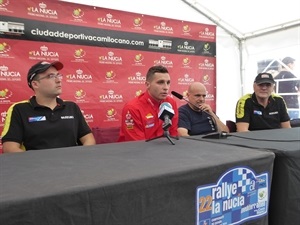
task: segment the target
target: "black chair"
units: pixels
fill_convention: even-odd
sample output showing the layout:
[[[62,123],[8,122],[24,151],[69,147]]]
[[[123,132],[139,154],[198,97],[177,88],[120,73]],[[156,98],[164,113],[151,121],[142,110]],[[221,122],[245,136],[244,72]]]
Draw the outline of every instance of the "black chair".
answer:
[[[236,132],[237,131],[236,127],[236,123],[230,120],[226,120],[226,125],[229,129],[230,134],[232,132]]]
[[[291,126],[292,127],[300,127],[300,118],[295,118],[297,119],[292,119],[290,120]]]

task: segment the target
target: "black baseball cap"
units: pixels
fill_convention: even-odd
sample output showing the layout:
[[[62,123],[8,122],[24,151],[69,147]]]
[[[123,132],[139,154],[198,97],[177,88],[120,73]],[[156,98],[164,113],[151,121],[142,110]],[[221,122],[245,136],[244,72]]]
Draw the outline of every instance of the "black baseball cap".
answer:
[[[254,81],[254,82],[258,84],[265,83],[269,83],[274,84],[275,82],[273,77],[272,74],[268,73],[259,73],[256,77]]]
[[[52,66],[56,68],[57,70],[61,70],[63,68],[63,64],[62,63],[58,61],[50,62],[44,61],[40,61],[34,65],[29,69],[27,77],[28,85],[31,89],[31,83],[34,78],[37,74],[42,73],[48,69]]]

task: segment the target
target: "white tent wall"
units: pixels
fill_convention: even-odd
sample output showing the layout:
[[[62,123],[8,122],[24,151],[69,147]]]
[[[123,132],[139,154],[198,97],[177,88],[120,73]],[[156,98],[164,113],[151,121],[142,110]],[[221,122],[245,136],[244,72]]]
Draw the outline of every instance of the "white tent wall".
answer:
[[[244,43],[243,48],[243,54],[244,66],[245,73],[243,74],[244,86],[243,90],[244,94],[253,91],[252,84],[258,69],[257,65],[257,61],[269,59],[282,60],[284,57],[289,56],[296,59],[296,65],[294,69],[294,74],[300,78],[300,27],[296,27],[286,30],[284,30],[259,37],[249,39]]]
[[[268,61],[273,60],[280,64],[282,59],[289,56],[297,60],[293,72],[300,79],[300,26],[297,27],[272,33],[263,36],[250,39],[246,41],[243,46],[243,62],[242,71],[244,71],[242,78],[243,94],[249,93],[253,93],[253,82],[256,75],[258,71],[258,67],[257,63],[260,61]],[[268,72],[268,69],[264,70]],[[278,72],[273,75],[275,76]]]
[[[241,79],[240,72],[240,52],[238,40],[233,37],[229,35],[222,29],[217,27],[217,37],[216,44],[217,48],[216,77],[216,112],[219,117],[224,123],[228,120],[235,121],[235,109],[236,103],[239,97],[242,93]]]
[[[217,114],[224,123],[227,120],[235,120],[235,106],[238,99],[244,94],[252,91],[253,80],[257,73],[257,63],[259,60],[276,58],[281,59],[286,56],[294,57],[299,63],[298,69],[300,69],[300,39],[299,12],[297,6],[300,2],[291,4],[292,10],[296,11],[296,17],[298,17],[298,25],[294,28],[279,31],[261,36],[253,37],[243,40],[235,37],[234,33],[229,33],[221,26],[217,26],[217,63],[216,67],[217,93],[216,100],[217,110]],[[202,15],[200,11],[194,9],[181,0],[162,0],[158,1],[148,0],[132,0],[124,2],[124,0],[63,0],[69,2],[100,7],[161,17],[207,24],[215,24],[221,21],[219,16],[215,18]],[[228,3],[225,11],[221,5],[218,9],[230,16],[235,15],[237,11],[244,10],[247,14],[251,13],[249,17],[240,12],[240,16],[236,16],[235,21],[239,21],[246,20],[244,27],[248,25],[253,28],[253,23],[257,23],[257,30],[261,29],[262,24],[266,23],[265,18],[269,19],[271,8],[277,5],[277,9],[281,10],[280,2],[273,2],[266,3],[269,8],[267,14],[264,8],[260,7],[261,2],[250,5],[256,7],[256,12],[242,4],[240,10],[236,9]],[[204,4],[213,4],[212,2],[206,1],[198,1]],[[288,10],[285,12],[288,16],[294,14]],[[262,16],[257,10],[264,10]],[[272,20],[279,20],[277,16]],[[256,21],[256,17],[261,18]],[[299,71],[295,74],[299,76]],[[216,6],[220,3],[215,2]]]
[[[231,120],[235,121],[235,107],[237,101],[242,95],[253,92],[253,82],[258,72],[258,67],[257,63],[262,60],[275,60],[279,61],[288,55],[296,60],[296,65],[293,72],[300,79],[300,26],[294,28],[283,30],[258,37],[245,40],[240,42],[235,38],[229,35],[221,28],[217,28],[217,113],[222,121]]]

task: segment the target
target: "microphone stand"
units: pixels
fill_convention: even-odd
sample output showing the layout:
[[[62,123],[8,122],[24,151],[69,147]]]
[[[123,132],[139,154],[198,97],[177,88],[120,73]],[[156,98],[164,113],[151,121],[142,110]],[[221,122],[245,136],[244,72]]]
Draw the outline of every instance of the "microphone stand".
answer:
[[[157,139],[164,137],[166,137],[172,145],[175,145],[174,141],[172,139],[180,140],[179,139],[178,137],[171,136],[169,132],[169,128],[172,124],[172,122],[169,118],[165,118],[164,122],[162,126],[162,127],[164,131],[163,135],[150,139],[146,140],[146,142],[147,142]]]

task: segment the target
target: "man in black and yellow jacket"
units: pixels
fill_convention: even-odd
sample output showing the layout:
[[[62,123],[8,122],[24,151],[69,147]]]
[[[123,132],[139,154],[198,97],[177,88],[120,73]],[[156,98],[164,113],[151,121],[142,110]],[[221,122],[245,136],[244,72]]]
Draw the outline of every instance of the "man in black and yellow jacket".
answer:
[[[261,73],[256,76],[253,86],[254,92],[251,94],[247,94],[239,99],[236,106],[236,110],[235,114],[237,131],[239,132],[248,131],[269,129],[284,128],[291,128],[289,114],[288,116],[286,105],[284,99],[280,96],[273,93],[275,82],[272,75],[268,73]]]

